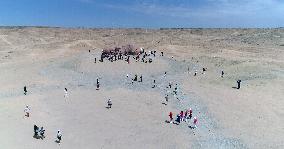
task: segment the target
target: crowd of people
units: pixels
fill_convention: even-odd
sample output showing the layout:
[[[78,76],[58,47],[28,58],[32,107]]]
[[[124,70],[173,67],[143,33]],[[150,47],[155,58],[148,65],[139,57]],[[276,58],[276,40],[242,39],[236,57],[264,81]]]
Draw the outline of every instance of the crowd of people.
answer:
[[[125,48],[115,48],[112,50],[102,50],[100,62],[102,62],[106,59],[112,62],[119,60],[124,60],[128,63],[130,63],[130,56],[137,62],[150,63],[154,61],[153,57],[157,57],[157,51],[151,51],[147,52],[142,48],[137,51],[137,49],[133,51],[133,47],[129,46]],[[169,111],[169,120],[166,122],[179,125],[183,122],[188,123],[189,127],[193,129],[197,128],[198,121],[197,116],[193,116],[193,109],[189,108],[176,113],[176,117],[174,120],[174,113]],[[178,83],[174,84],[171,80],[166,87],[167,93],[164,98],[165,98],[165,102],[163,102],[164,105],[168,105],[170,96],[168,95],[171,91],[173,96],[179,101],[178,94]],[[41,139],[45,138],[45,131],[43,127],[39,127],[36,125],[34,125],[34,138]],[[128,73],[126,76],[127,79],[131,79],[131,85],[135,82],[143,82],[143,76],[136,73],[132,79]],[[62,134],[60,130],[58,130],[56,136],[56,141],[59,145],[62,139]],[[30,113],[31,109],[27,104],[24,110],[25,117],[30,117]],[[112,100],[108,98],[107,103],[107,109],[112,109]],[[100,82],[98,77],[96,83],[96,90],[100,90]],[[64,88],[64,98],[68,98],[68,92],[67,88]],[[153,80],[152,88],[157,88],[156,79]],[[237,89],[240,89],[241,80],[237,80]],[[28,90],[26,86],[24,86],[24,95],[27,95]],[[202,68],[202,74],[206,74],[207,68]],[[221,74],[222,79],[225,73],[222,69]],[[168,72],[164,72],[163,77],[166,78]],[[197,70],[194,71],[194,76],[197,76]],[[161,52],[160,56],[164,56],[164,52]],[[97,62],[95,57],[95,63]],[[189,67],[187,71],[189,72]],[[124,51],[121,50],[124,49]]]
[[[130,45],[125,45],[127,46],[117,47],[116,47],[112,49],[103,49],[100,58],[100,62],[104,62],[104,60],[108,60],[108,61],[112,62],[120,60],[123,60],[130,64],[131,57],[135,62],[152,63],[153,61],[153,57],[156,57],[157,55],[157,51],[153,50],[146,52],[144,48],[134,48],[134,46]],[[160,56],[164,56],[164,54],[165,53],[161,52]],[[95,62],[96,64],[96,61]]]

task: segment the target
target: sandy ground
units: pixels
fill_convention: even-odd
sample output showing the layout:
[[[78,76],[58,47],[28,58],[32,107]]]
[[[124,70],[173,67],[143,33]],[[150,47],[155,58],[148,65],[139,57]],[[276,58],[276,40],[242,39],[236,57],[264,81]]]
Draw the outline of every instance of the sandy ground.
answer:
[[[79,29],[20,27],[0,28],[0,133],[0,148],[14,149],[61,148],[72,149],[83,148],[87,149],[96,148],[179,148],[257,148],[271,148],[280,149],[284,147],[284,29],[163,29],[157,30],[135,29]],[[118,45],[133,44],[151,50],[164,51],[165,57],[157,56],[151,64],[132,61],[128,65],[125,61],[94,63],[94,58],[99,56],[102,48],[118,46]],[[190,129],[191,122],[178,125],[166,123],[170,110],[175,114],[190,107],[193,109],[193,116],[197,116],[199,121],[197,129]],[[167,92],[166,86],[171,81],[178,84],[178,99],[171,94],[167,107],[162,103]],[[33,138],[33,124],[46,128],[46,136],[43,140]],[[132,85],[130,80],[126,78],[126,74],[135,75],[143,75],[143,82],[136,82]],[[57,129],[62,131],[63,137],[61,145],[55,143]],[[27,104],[31,107],[31,114],[30,118],[24,117],[24,109]],[[114,106],[110,109],[106,108],[106,102],[111,97]],[[101,88],[98,92],[95,86],[96,78],[100,78]],[[235,89],[237,79],[242,79],[242,85],[240,90]],[[23,95],[23,88],[26,84],[29,94]],[[68,88],[68,98],[64,98],[64,87]],[[157,88],[151,88],[153,79],[157,81]],[[205,74],[201,74],[203,67],[209,68]],[[225,73],[224,78],[219,77],[222,69]],[[196,69],[198,71],[197,76],[192,76]],[[162,77],[166,70],[168,76]]]

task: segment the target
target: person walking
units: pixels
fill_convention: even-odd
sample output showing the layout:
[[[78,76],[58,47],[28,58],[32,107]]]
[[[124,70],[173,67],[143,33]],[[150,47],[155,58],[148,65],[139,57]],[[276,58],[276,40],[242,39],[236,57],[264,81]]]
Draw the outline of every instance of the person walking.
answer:
[[[68,98],[68,94],[67,89],[66,87],[64,90],[65,95],[64,93],[64,98]]]
[[[174,113],[170,112],[169,115],[170,120],[169,123],[173,123],[173,114]]]
[[[97,78],[96,81],[97,84],[99,84],[99,78]]]
[[[192,117],[192,109],[190,107],[189,112],[189,119],[193,118]]]
[[[30,115],[30,109],[28,105],[27,104],[24,110],[26,118],[27,117],[31,116]]]
[[[184,119],[185,122],[187,122],[189,111],[190,110],[185,110]]]
[[[27,88],[28,87],[24,86],[24,95],[28,94],[27,93]]]
[[[128,55],[127,62],[129,65],[130,63],[130,57]]]
[[[156,80],[154,79],[152,88],[155,88],[156,86]]]
[[[169,82],[169,88],[173,87],[172,86],[172,82]]]
[[[177,94],[177,89],[178,85],[176,84],[174,91],[173,91],[176,96]]]
[[[60,130],[58,130],[57,133],[57,138],[56,142],[60,145],[62,138],[62,134]]]
[[[181,123],[184,119],[184,112],[182,110],[180,113],[180,121]]]
[[[197,117],[194,117],[193,119],[193,123],[194,127],[192,128],[197,128],[197,120],[198,122]]]
[[[206,68],[201,69],[203,70],[202,74],[205,74],[205,71],[208,69]]]
[[[97,82],[96,86],[97,86],[96,90],[99,90],[100,86],[99,79],[97,77],[97,81],[95,82]]]
[[[168,97],[169,99],[168,95],[168,93],[165,97],[165,105],[169,104],[168,103]]]
[[[99,82],[96,86],[97,86],[96,90],[99,90],[100,86]]]
[[[222,79],[224,75],[224,71],[222,69],[221,74]]]
[[[38,137],[38,131],[39,129],[37,125],[34,125],[34,137]]]
[[[45,138],[45,130],[42,126],[39,130],[39,134],[41,138],[41,139]]]

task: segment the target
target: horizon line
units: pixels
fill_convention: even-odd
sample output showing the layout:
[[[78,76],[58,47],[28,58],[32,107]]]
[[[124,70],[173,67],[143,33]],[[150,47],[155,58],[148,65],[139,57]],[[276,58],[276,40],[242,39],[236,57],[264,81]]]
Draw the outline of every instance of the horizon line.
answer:
[[[183,30],[183,29],[187,30],[185,29],[284,29],[284,27],[151,27],[153,28],[149,27],[87,27],[81,26],[75,27],[53,26],[46,26],[42,25],[36,26],[30,25],[32,26],[22,25],[23,26],[15,25],[16,26],[12,25],[7,26],[5,25],[0,25],[0,28],[36,28],[50,28],[67,29],[144,29],[157,30],[161,30],[178,29]]]

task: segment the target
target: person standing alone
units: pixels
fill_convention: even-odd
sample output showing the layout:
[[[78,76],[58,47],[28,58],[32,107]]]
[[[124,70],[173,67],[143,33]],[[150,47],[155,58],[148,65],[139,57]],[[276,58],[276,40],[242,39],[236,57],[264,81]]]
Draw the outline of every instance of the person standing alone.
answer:
[[[240,89],[241,80],[237,80],[237,89]]]
[[[67,89],[66,87],[64,90],[64,98],[68,98],[68,94]]]
[[[24,95],[28,94],[27,93],[27,88],[28,87],[24,86]]]
[[[112,105],[112,102],[110,98],[107,103],[108,105],[108,109],[110,109]]]

